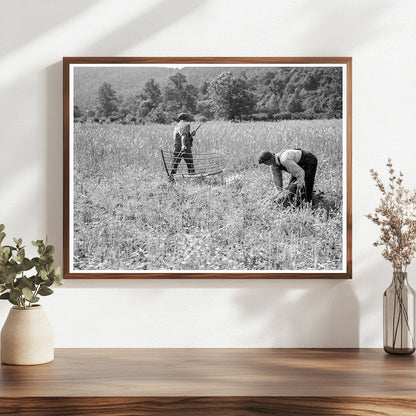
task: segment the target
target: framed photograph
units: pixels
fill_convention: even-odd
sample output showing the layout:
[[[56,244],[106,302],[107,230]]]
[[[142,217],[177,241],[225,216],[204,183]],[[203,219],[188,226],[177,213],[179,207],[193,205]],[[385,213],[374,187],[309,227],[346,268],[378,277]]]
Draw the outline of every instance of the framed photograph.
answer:
[[[215,58],[183,58],[179,57],[143,58],[80,57],[63,59],[64,203],[63,221],[64,278],[244,278],[352,278],[352,205],[351,173],[352,57],[301,58],[255,58],[251,57]]]

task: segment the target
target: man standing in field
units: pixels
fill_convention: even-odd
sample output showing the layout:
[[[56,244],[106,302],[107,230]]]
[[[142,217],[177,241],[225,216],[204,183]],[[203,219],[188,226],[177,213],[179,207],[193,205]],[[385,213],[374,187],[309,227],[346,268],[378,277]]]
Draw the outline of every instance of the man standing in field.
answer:
[[[258,158],[259,164],[265,164],[270,166],[273,180],[276,187],[281,194],[282,199],[292,201],[296,195],[302,200],[306,200],[307,202],[311,202],[317,164],[317,159],[315,155],[309,151],[298,149],[287,149],[274,154],[268,151],[263,151]],[[283,188],[282,171],[288,172],[291,176],[289,183],[285,191]]]
[[[177,118],[177,123],[175,126],[173,134],[174,140],[174,147],[173,164],[172,169],[170,175],[171,179],[176,174],[178,166],[182,158],[184,159],[188,169],[188,174],[194,174],[195,172],[193,161],[192,148],[192,144],[195,133],[190,131],[190,124],[191,118],[189,114],[185,113],[180,113]]]

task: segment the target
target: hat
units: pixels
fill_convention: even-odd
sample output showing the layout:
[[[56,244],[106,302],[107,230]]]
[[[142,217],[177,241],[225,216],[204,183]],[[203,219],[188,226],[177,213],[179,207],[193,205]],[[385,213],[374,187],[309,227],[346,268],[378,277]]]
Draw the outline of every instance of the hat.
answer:
[[[273,158],[273,154],[271,152],[267,151],[262,151],[264,152],[261,152],[258,158],[259,165]]]
[[[189,114],[185,113],[180,113],[177,118],[178,121],[182,120],[187,121],[189,121],[191,118]]]

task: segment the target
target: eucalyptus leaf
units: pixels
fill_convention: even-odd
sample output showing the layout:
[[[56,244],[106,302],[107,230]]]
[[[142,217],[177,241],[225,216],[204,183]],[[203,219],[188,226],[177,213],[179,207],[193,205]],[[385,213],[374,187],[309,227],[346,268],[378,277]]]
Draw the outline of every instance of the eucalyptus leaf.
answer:
[[[15,288],[14,288],[10,290],[10,299],[12,300],[16,300],[20,297],[22,293],[19,289]]]
[[[53,285],[55,281],[53,277],[48,277],[48,280],[44,281],[43,281],[40,283],[42,286],[49,287]]]
[[[7,293],[3,293],[0,295],[0,299],[7,299],[7,301],[10,297],[10,292],[5,292]]]
[[[10,247],[6,246],[2,246],[4,247],[0,247],[0,253],[8,256],[9,255],[11,251]]]
[[[22,247],[21,249],[19,249],[17,256],[17,258],[20,264],[24,259],[25,257],[25,251]]]
[[[4,231],[5,227],[5,225],[4,224],[0,224],[0,232]]]
[[[3,241],[6,236],[7,235],[3,232],[0,232],[0,243]]]
[[[46,281],[47,279],[48,281],[48,276],[47,272],[43,269],[41,270],[40,270],[39,274],[42,280]]]
[[[46,256],[50,256],[54,254],[55,250],[55,248],[51,245],[47,245],[45,250],[45,254]]]
[[[0,265],[4,265],[6,264],[8,260],[8,256],[5,254],[4,253],[0,253]]]
[[[36,285],[40,285],[40,284],[44,283],[44,282],[41,277],[37,274],[38,275],[34,276],[34,282]]]
[[[8,289],[3,285],[0,285],[0,293],[2,293],[6,290]]]
[[[4,275],[3,279],[3,283],[6,284],[12,284],[16,277],[16,273],[12,271],[10,271],[5,275]]]
[[[27,300],[31,302],[31,299],[34,297],[33,294],[32,290],[26,287],[25,286],[22,290],[22,292],[24,296]]]
[[[20,265],[23,271],[27,271],[32,269],[34,266],[33,262],[29,259],[28,258],[24,258],[21,263],[21,265]]]
[[[35,290],[36,287],[34,283],[29,280],[26,276],[22,276],[22,277],[18,279],[17,287],[22,290],[25,288],[29,288],[31,291]]]
[[[10,303],[12,303],[14,305],[19,306],[19,304],[17,300],[9,298],[10,299],[8,299]]]
[[[53,290],[48,287],[43,286],[39,289],[38,294],[42,296],[46,296],[50,295],[54,293]]]
[[[41,263],[42,265],[46,265],[50,266],[54,264],[53,263],[54,260],[52,256],[48,256],[44,255],[45,256],[41,256]]]
[[[56,267],[58,268],[54,269],[54,281],[55,285],[61,285],[63,284],[63,280],[61,272],[61,268],[60,267]]]

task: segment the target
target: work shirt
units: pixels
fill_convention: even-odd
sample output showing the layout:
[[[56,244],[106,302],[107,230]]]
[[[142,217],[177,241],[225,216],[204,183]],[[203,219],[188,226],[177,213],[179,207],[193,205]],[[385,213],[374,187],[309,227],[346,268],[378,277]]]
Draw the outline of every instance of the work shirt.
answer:
[[[302,151],[298,149],[287,149],[289,150],[284,150],[274,155],[276,163],[276,165],[271,165],[271,169],[275,185],[279,188],[283,188],[282,169],[286,171],[296,178],[298,187],[303,187],[305,184],[304,177],[305,179],[305,171],[298,164],[301,159],[302,155]]]
[[[192,143],[190,131],[190,124],[184,120],[180,120],[175,126],[173,135],[175,143],[175,150],[180,150],[184,146],[188,149],[192,147]]]

